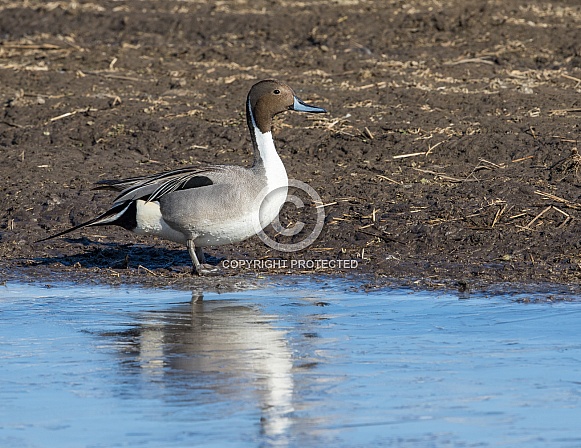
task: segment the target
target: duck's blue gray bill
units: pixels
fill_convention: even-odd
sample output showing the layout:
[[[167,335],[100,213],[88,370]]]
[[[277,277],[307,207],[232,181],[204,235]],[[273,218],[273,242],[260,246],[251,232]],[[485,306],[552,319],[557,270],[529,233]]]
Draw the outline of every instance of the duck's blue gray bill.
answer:
[[[294,111],[304,112],[317,113],[326,113],[327,111],[323,108],[318,107],[307,104],[295,96],[294,99],[294,103],[292,107]]]

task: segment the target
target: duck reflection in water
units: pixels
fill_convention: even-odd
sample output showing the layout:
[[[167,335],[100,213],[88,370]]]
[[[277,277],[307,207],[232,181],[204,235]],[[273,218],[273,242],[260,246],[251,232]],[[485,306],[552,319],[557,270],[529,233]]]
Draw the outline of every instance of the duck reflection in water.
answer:
[[[143,388],[142,394],[150,395],[162,394],[163,399],[186,405],[210,404],[217,401],[231,401],[260,409],[260,422],[263,435],[275,438],[280,442],[287,435],[291,420],[290,414],[293,410],[293,396],[292,357],[284,331],[274,327],[272,323],[276,316],[264,315],[258,307],[247,305],[231,300],[218,300],[204,301],[199,293],[193,293],[191,303],[176,306],[168,310],[147,312],[138,316],[139,324],[131,330],[119,334],[126,358],[123,365],[139,375]]]

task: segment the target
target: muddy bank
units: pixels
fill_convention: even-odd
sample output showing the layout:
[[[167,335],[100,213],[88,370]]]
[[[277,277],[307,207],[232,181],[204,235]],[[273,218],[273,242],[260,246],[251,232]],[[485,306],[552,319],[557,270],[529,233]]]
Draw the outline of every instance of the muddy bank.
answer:
[[[142,175],[192,165],[218,163],[249,165],[253,160],[243,112],[246,93],[255,80],[274,77],[289,83],[303,99],[329,109],[327,116],[285,115],[276,121],[275,140],[290,177],[310,184],[325,204],[325,222],[319,238],[305,250],[289,253],[275,251],[256,238],[231,246],[206,249],[216,260],[357,260],[357,269],[297,269],[260,267],[225,271],[227,282],[273,274],[367,275],[371,282],[395,279],[471,287],[506,282],[578,284],[580,276],[580,158],[576,151],[580,117],[581,51],[580,42],[581,8],[575,1],[436,2],[322,1],[308,6],[294,1],[256,2],[105,1],[101,2],[5,2],[0,5],[0,179],[0,272],[7,276],[147,282],[154,278],[160,285],[188,279],[189,260],[183,248],[160,240],[138,237],[118,228],[93,228],[41,244],[31,242],[88,219],[107,209],[113,195],[91,189],[95,180]],[[314,227],[315,207],[296,208],[289,205],[283,210],[281,223],[306,222],[306,231]]]

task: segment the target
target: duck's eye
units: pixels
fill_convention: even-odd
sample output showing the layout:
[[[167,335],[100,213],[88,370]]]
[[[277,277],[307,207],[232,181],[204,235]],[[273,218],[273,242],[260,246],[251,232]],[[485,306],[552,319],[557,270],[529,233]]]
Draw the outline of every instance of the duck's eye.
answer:
[[[282,92],[278,89],[276,89],[272,92],[276,95],[278,95]]]

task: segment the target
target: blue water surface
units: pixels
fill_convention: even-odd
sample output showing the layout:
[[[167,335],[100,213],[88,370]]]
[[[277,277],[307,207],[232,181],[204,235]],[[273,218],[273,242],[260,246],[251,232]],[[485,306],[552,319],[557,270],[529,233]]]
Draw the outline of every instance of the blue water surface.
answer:
[[[202,302],[192,303],[190,292],[132,287],[60,285],[49,287],[11,283],[0,288],[0,447],[357,447],[380,446],[407,447],[577,447],[581,444],[581,301],[574,297],[569,301],[548,302],[545,295],[484,295],[463,299],[452,293],[386,289],[369,293],[355,291],[347,281],[301,281],[293,285],[222,294],[206,293]],[[539,303],[523,303],[523,297]]]

